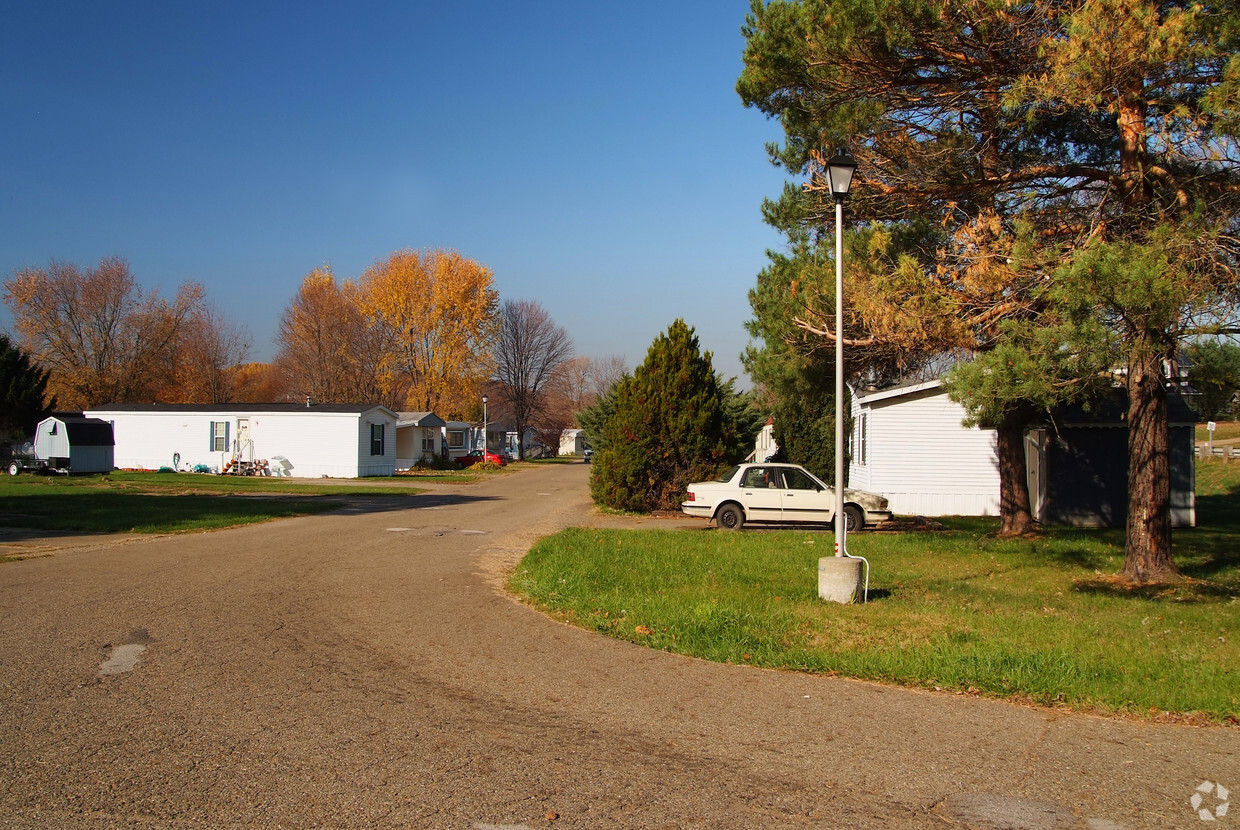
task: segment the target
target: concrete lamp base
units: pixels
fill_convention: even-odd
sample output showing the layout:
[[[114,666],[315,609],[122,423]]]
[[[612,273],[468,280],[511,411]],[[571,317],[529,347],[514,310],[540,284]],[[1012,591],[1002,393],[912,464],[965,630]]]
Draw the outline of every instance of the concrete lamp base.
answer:
[[[863,589],[863,560],[857,557],[820,557],[818,571],[818,594],[821,599],[844,604],[856,603],[861,597]]]

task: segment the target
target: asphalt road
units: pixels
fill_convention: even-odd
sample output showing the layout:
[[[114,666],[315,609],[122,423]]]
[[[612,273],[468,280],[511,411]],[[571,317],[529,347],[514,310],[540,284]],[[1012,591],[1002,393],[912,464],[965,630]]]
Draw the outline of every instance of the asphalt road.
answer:
[[[49,555],[0,565],[0,827],[35,828],[903,828],[1179,828],[1240,826],[1240,807],[1206,824],[1189,802],[1206,781],[1240,794],[1240,731],[1110,720],[844,680],[706,663],[616,642],[553,622],[505,597],[499,582],[535,538],[565,525],[591,523],[584,465],[533,468],[471,486],[445,487],[394,506],[391,500],[361,501],[349,511],[221,532],[145,539],[24,540]],[[1200,803],[1214,814],[1222,804],[1216,787]]]

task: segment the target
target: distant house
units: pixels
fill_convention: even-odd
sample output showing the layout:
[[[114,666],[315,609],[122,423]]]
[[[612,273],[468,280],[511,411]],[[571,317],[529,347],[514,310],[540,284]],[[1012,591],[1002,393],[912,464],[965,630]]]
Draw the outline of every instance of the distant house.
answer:
[[[515,426],[499,422],[488,424],[487,431],[487,448],[513,459],[520,457],[521,444],[524,446],[524,457],[528,459],[546,457],[554,454],[554,450],[542,444],[538,430],[532,427],[527,427],[522,441],[518,442],[518,434]]]
[[[251,466],[293,476],[350,478],[393,474],[396,466],[396,413],[381,405],[219,404],[207,405],[115,404],[89,410],[86,415],[111,423],[115,440],[116,467],[153,470],[168,466],[184,470],[200,467],[215,470]]]
[[[36,429],[34,449],[37,458],[48,461],[51,466],[58,469],[66,469],[73,473],[110,472],[114,467],[114,440],[112,427],[107,421],[87,417],[82,413],[55,413],[39,422]]]
[[[848,486],[886,495],[895,514],[931,516],[950,515],[999,515],[999,479],[996,431],[990,429],[966,428],[961,424],[967,414],[962,406],[950,400],[937,380],[892,389],[854,393],[852,403],[853,426]]]
[[[470,422],[456,421],[445,422],[442,432],[441,446],[444,454],[451,459],[456,459],[479,446],[481,429]]]
[[[561,456],[568,456],[583,455],[585,448],[585,434],[583,429],[564,429],[561,434],[558,454]]]
[[[443,454],[445,422],[432,412],[400,412],[395,427],[396,443],[396,469],[406,470],[415,465],[420,461],[429,461]]]
[[[755,450],[745,459],[761,463],[769,460],[778,453],[779,447],[774,438],[774,421],[769,417],[766,423],[759,433],[755,441]]]

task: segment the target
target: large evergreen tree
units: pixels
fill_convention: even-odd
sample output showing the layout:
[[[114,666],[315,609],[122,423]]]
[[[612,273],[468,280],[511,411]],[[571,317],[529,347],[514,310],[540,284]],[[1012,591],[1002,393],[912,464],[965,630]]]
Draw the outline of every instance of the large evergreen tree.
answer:
[[[1097,346],[1097,326],[1129,386],[1130,474],[1126,576],[1139,581],[1171,573],[1168,499],[1164,363],[1174,356],[1176,340],[1195,331],[1226,328],[1236,289],[1240,59],[1235,55],[1240,26],[1235,4],[1154,3],[1137,0],[1013,3],[1002,0],[816,0],[754,2],[746,26],[745,70],[737,87],[745,101],[782,120],[786,141],[772,150],[777,161],[808,181],[802,189],[790,188],[769,216],[825,231],[831,203],[821,174],[824,156],[847,141],[861,164],[848,211],[863,223],[869,241],[849,248],[850,314],[845,326],[850,344],[914,352],[919,348],[1025,348],[1053,342],[1038,330],[1081,329],[1054,344],[1059,351]],[[1004,485],[1024,490],[1021,413],[1039,400],[1019,384],[997,389],[990,374],[979,371],[959,385],[977,416],[1000,428]],[[798,324],[828,339],[836,337],[823,303],[809,298]],[[1028,503],[1027,491],[1003,496],[1004,506]],[[1027,361],[1071,365],[1049,354],[1033,354]],[[920,222],[928,229],[920,245],[908,232]],[[1055,378],[1060,395],[1080,378]]]
[[[46,416],[54,405],[54,399],[48,401],[47,388],[50,373],[33,365],[28,355],[12,343],[6,335],[0,335],[0,442],[30,439],[39,421]]]
[[[738,460],[748,436],[741,435],[726,399],[732,393],[729,385],[722,386],[712,367],[710,352],[702,353],[694,330],[679,318],[651,344],[644,363],[614,386],[614,410],[602,425],[601,438],[593,438],[596,450],[591,473],[591,494],[597,503],[617,509],[641,511],[678,508],[688,483],[713,477],[723,465]]]
[[[746,27],[745,70],[737,85],[744,102],[782,120],[786,143],[772,149],[773,159],[798,176],[809,176],[803,187],[788,186],[778,203],[766,205],[767,221],[788,233],[799,268],[783,268],[793,323],[827,342],[835,339],[833,281],[820,278],[834,271],[809,266],[825,258],[817,243],[833,231],[833,201],[825,190],[823,162],[833,147],[849,143],[862,166],[846,208],[853,237],[846,252],[845,333],[848,378],[896,376],[946,352],[989,349],[1004,321],[1029,317],[1037,306],[1038,269],[1014,267],[1012,209],[1053,189],[1053,175],[1042,169],[1041,141],[1071,142],[1072,119],[1051,128],[1027,107],[1010,106],[1009,95],[1028,69],[1037,68],[1046,7],[984,0],[975,2],[807,0],[803,2],[754,2]],[[1031,527],[1019,417],[1000,417],[992,425],[1001,432],[1005,493],[1004,531],[1020,534]],[[1026,408],[1013,405],[999,415],[1027,414]],[[1063,134],[1049,140],[1039,132]]]

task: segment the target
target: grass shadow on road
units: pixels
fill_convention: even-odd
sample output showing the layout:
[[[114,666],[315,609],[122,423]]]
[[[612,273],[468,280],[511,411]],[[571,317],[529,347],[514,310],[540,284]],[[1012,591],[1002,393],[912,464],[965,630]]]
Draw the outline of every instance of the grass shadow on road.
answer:
[[[53,491],[9,494],[0,497],[0,527],[7,528],[4,538],[30,540],[52,533],[173,533],[213,530],[332,511],[346,511],[352,514],[381,514],[413,509],[442,508],[488,500],[492,497],[454,494],[375,494],[359,490],[354,494],[312,495],[184,494],[166,495],[91,488],[66,488]]]

